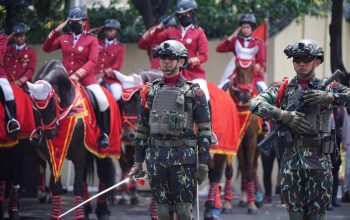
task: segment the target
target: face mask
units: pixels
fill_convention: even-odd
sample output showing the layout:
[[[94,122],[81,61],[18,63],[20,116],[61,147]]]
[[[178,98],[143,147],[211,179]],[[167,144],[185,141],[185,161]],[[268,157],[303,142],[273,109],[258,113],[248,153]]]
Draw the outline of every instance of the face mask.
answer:
[[[180,18],[179,16],[179,21],[182,27],[186,27],[192,24],[192,18],[187,16],[181,16]]]
[[[76,34],[80,34],[82,32],[83,28],[82,24],[81,24],[77,22],[71,22],[69,25],[70,30],[74,33]]]

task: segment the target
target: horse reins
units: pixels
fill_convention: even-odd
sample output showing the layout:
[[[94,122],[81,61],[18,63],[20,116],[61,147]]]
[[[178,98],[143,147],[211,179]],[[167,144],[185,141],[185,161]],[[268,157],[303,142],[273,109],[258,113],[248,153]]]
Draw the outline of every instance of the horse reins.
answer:
[[[73,107],[76,100],[73,101],[72,104],[65,108],[61,108],[59,104],[60,104],[61,101],[54,89],[51,89],[46,100],[39,100],[35,99],[32,95],[32,99],[34,104],[36,108],[41,110],[46,109],[51,99],[54,98],[55,110],[55,116],[52,121],[48,124],[44,124],[44,123],[41,118],[41,123],[42,125],[38,127],[38,129],[45,130],[51,130],[54,128],[55,124],[59,125],[59,121],[65,118],[69,113]]]

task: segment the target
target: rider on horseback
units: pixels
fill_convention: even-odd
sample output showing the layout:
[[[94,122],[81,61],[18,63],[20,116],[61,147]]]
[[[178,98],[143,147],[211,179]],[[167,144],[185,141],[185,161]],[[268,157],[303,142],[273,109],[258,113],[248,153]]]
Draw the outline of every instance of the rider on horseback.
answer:
[[[46,52],[50,52],[58,49],[62,49],[63,57],[62,62],[72,80],[80,83],[93,93],[97,101],[100,115],[98,122],[101,129],[101,135],[99,139],[99,147],[109,147],[110,142],[108,136],[110,132],[110,124],[109,126],[110,117],[109,104],[106,96],[97,81],[95,72],[98,59],[98,41],[96,37],[84,31],[84,26],[87,19],[87,13],[85,9],[81,7],[71,7],[67,20],[62,23],[48,35],[43,46],[43,50]],[[72,32],[68,34],[58,35],[67,24]]]
[[[4,67],[7,74],[10,82],[12,82],[16,85],[25,89],[26,91],[28,88],[26,82],[32,80],[32,76],[35,71],[36,63],[36,52],[33,48],[26,44],[27,34],[29,28],[26,24],[22,23],[17,23],[14,25],[13,32],[13,39],[16,44],[7,46],[7,50],[4,59]]]
[[[16,104],[13,91],[10,84],[3,66],[3,61],[4,55],[6,51],[8,40],[7,36],[3,35],[5,34],[0,34],[0,86],[3,92],[4,96],[4,106],[6,114],[7,120],[7,126],[6,124],[8,134],[10,138],[15,139],[16,139],[18,134],[20,130],[20,125],[18,121],[16,119]]]
[[[122,88],[119,80],[115,77],[114,71],[119,71],[121,68],[124,60],[125,54],[125,46],[117,40],[117,36],[121,30],[121,26],[119,21],[115,19],[107,19],[104,23],[103,29],[106,37],[104,40],[99,40],[99,57],[97,65],[97,70],[98,68],[97,74],[101,74],[103,77],[103,81],[108,84],[111,92],[113,96],[116,101],[120,100],[122,93]]]
[[[253,62],[255,63],[254,66],[255,75],[254,76],[256,83],[260,92],[264,91],[267,87],[264,81],[264,76],[262,70],[265,66],[265,48],[262,41],[252,36],[253,30],[257,24],[255,16],[252,14],[244,14],[240,19],[239,26],[231,35],[220,42],[216,49],[217,52],[233,52],[236,57],[236,61],[240,64],[244,66],[249,66]],[[231,78],[234,73],[230,72],[231,76],[226,77]],[[252,57],[252,59],[246,59],[246,57]]]

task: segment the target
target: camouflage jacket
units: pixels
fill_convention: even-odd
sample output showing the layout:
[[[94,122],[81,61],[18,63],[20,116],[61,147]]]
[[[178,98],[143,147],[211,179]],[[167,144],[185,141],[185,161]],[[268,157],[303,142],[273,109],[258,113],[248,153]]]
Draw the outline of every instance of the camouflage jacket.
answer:
[[[322,153],[321,147],[317,148],[311,148],[307,146],[297,146],[295,140],[293,146],[279,146],[279,152],[281,156],[281,169],[285,170],[284,168],[296,169],[300,168],[309,169],[323,169],[331,167],[329,156],[330,155]],[[274,109],[277,108],[275,105],[278,98],[278,95],[282,82],[274,82],[264,92],[259,94],[258,96],[251,100],[249,104],[252,112],[264,118],[269,118],[278,121],[278,116],[274,114]],[[350,88],[335,82],[326,87],[326,91],[339,95],[338,101],[334,105],[346,106],[350,106]],[[285,109],[287,107],[288,97],[291,91],[299,91],[303,90],[298,82],[296,76],[290,80],[290,81],[284,92],[280,102],[281,109]],[[306,90],[311,90],[318,89],[321,83],[320,80],[315,77],[308,83]],[[333,105],[326,106],[321,105],[323,109],[328,109],[331,111]]]
[[[136,142],[135,161],[138,162],[143,162],[144,160],[151,161],[156,164],[174,165],[191,164],[196,164],[197,158],[197,153],[195,147],[184,146],[178,147],[155,147],[150,144],[150,130],[149,121],[150,111],[147,103],[152,102],[148,94],[155,86],[160,86],[160,88],[167,85],[162,78],[161,80],[157,80],[145,87],[141,94],[142,99],[140,113],[138,118],[139,122],[136,133],[135,144]],[[206,164],[208,159],[209,153],[211,128],[210,126],[211,122],[208,104],[204,92],[200,89],[198,84],[194,84],[187,82],[181,75],[175,86],[177,87],[181,87],[186,83],[190,83],[192,95],[191,94],[190,100],[185,99],[185,102],[192,102],[192,108],[194,122],[197,126],[197,134],[192,131],[187,132],[183,139],[190,140],[196,140],[198,147],[198,161],[202,164]],[[172,140],[172,137],[168,137],[163,140]]]

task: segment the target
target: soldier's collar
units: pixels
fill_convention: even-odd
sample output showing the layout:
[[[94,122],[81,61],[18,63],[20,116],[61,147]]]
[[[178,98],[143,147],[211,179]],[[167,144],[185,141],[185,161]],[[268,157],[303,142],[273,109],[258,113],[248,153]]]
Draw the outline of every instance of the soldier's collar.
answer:
[[[185,79],[180,72],[180,75],[176,83],[176,87],[182,87],[185,83]],[[162,77],[160,81],[160,85],[167,85],[164,80],[164,77]]]
[[[320,80],[315,76],[307,83],[313,87],[318,86],[320,84]],[[296,75],[290,82],[289,85],[292,86],[298,86],[299,83]]]

